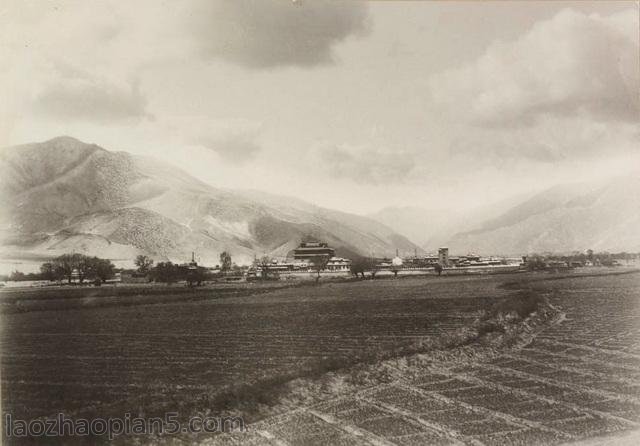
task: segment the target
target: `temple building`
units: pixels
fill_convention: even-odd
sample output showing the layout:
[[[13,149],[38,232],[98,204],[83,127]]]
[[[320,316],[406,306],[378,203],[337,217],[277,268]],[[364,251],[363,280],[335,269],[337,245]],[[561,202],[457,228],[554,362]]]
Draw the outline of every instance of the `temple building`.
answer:
[[[327,243],[312,241],[314,242],[302,242],[299,247],[294,250],[294,260],[310,260],[314,258],[321,257],[325,257],[325,255],[328,260],[335,256],[335,250],[329,247]]]

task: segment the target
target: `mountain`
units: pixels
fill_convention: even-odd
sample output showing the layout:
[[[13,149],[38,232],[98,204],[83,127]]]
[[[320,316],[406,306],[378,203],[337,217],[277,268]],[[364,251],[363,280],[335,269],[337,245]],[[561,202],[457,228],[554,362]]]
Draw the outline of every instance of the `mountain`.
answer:
[[[237,262],[248,262],[256,255],[285,256],[306,237],[323,240],[335,247],[338,255],[391,255],[395,250],[412,251],[417,246],[381,223],[367,218],[314,206],[300,200],[253,191],[237,191],[215,188],[168,164],[123,152],[110,152],[94,144],[87,144],[70,137],[59,137],[48,141],[5,148],[0,153],[0,242],[5,258],[43,258],[67,252],[80,252],[120,260],[132,259],[141,252],[160,260],[186,261],[194,250],[202,262],[217,264],[220,252],[227,249]]]
[[[452,225],[459,220],[459,213],[454,210],[446,209],[434,210],[413,206],[393,207],[386,207],[373,214],[369,214],[368,217],[388,226],[399,233],[404,235],[417,244],[426,248],[433,244],[433,240],[440,240],[445,239],[457,232]]]
[[[640,175],[629,175],[608,180],[604,182],[558,185],[535,195],[494,218],[485,221],[474,229],[454,235],[447,243],[451,251],[459,253],[476,252],[487,254],[517,254],[539,252],[567,252],[591,249],[598,251],[640,251]]]
[[[640,251],[640,175],[630,175],[597,182],[558,185],[538,193],[515,196],[497,203],[463,212],[451,210],[428,210],[416,207],[385,208],[369,217],[384,224],[422,246],[426,251],[433,252],[440,246],[448,246],[453,254],[463,254],[473,252],[488,255],[516,255],[535,252],[560,252],[583,251],[587,249],[617,251]]]
[[[486,220],[507,210],[516,204],[529,197],[529,195],[517,195],[495,203],[478,207],[468,210],[462,211],[454,209],[427,209],[415,206],[401,207],[387,207],[367,216],[372,219],[382,223],[408,238],[415,243],[421,246],[428,252],[435,252],[439,246],[445,246],[456,233],[474,229]]]

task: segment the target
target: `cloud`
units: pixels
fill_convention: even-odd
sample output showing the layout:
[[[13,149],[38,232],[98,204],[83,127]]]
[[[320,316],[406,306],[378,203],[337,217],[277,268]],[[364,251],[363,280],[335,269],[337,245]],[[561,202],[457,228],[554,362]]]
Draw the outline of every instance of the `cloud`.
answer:
[[[62,120],[70,119],[103,122],[132,119],[138,119],[152,116],[146,111],[147,100],[141,91],[138,82],[121,82],[73,68],[57,64],[56,69],[51,71],[51,79],[47,80],[34,96],[32,106],[35,112]]]
[[[350,36],[363,33],[367,28],[367,6],[364,2],[356,1],[341,2],[326,0],[255,0],[211,1],[207,0],[190,9],[189,21],[202,52],[210,57],[218,57],[242,66],[254,68],[267,68],[285,66],[296,66],[309,67],[333,62],[332,50],[335,44]]]
[[[610,158],[622,156],[626,153],[636,152],[640,144],[640,133],[637,124],[624,122],[600,122],[581,116],[559,118],[547,115],[539,117],[534,125],[516,128],[477,127],[468,126],[452,134],[456,135],[449,144],[448,156],[450,161],[458,166],[466,166],[470,169],[494,168],[498,167],[508,171],[514,166],[524,161],[529,166],[536,164],[549,167],[558,164]]]
[[[333,145],[325,144],[315,148],[324,171],[332,177],[348,179],[358,183],[363,183],[375,185],[386,183],[402,183],[406,181],[416,165],[414,156],[409,153],[400,151],[396,152],[368,146],[357,147],[346,145]]]
[[[258,140],[262,130],[262,124],[242,119],[215,119],[204,116],[192,116],[188,117],[174,118],[170,121],[169,126],[173,132],[186,144],[201,146],[216,153],[222,161],[235,165],[244,165],[254,160],[262,149]]]
[[[241,165],[245,164],[252,160],[261,148],[249,135],[244,135],[234,138],[229,137],[223,138],[205,139],[200,142],[201,145],[215,152],[224,160],[232,164]]]
[[[28,2],[9,2],[6,15],[0,17],[0,51],[3,55],[3,63],[0,69],[0,92],[7,103],[7,114],[63,122],[75,121],[103,123],[151,117],[147,111],[147,99],[140,86],[136,71],[130,68],[127,46],[121,44],[122,39],[128,38],[124,25],[108,3],[89,5],[85,2],[64,2],[44,8]]]
[[[637,122],[640,117],[640,80],[638,58],[638,12],[634,8],[606,17],[595,14],[587,15],[566,8],[550,19],[538,23],[515,41],[493,43],[478,60],[466,66],[439,74],[430,79],[430,90],[435,102],[454,116],[479,126],[499,128],[533,126],[542,116],[571,117],[583,117],[601,122]]]

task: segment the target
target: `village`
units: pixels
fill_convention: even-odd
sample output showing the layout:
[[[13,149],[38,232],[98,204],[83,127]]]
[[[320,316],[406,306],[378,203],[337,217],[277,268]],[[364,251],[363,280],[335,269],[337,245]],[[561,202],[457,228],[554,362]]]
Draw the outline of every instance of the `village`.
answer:
[[[135,268],[118,268],[109,260],[77,254],[65,254],[42,264],[39,273],[25,274],[15,270],[10,276],[1,277],[0,286],[100,285],[107,284],[140,284],[155,283],[175,284],[182,283],[190,287],[219,282],[306,281],[391,278],[426,275],[467,275],[509,273],[532,271],[560,272],[577,268],[606,266],[613,267],[638,263],[639,254],[619,253],[595,253],[591,250],[565,255],[526,255],[518,257],[481,256],[476,254],[450,255],[449,248],[441,246],[435,254],[420,255],[414,251],[413,255],[401,256],[397,249],[395,257],[355,256],[348,258],[337,256],[336,250],[326,242],[310,239],[302,242],[284,258],[276,258],[268,256],[257,257],[248,265],[236,264],[227,251],[220,253],[220,262],[212,266],[198,263],[196,253],[192,251],[190,261],[181,263],[166,261],[157,262],[149,256],[139,254],[134,261]]]

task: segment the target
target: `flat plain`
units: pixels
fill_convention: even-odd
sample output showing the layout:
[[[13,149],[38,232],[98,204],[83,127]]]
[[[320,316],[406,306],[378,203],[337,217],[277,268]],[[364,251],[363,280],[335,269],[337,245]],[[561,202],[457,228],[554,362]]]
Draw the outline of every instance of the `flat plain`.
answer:
[[[212,397],[225,388],[254,382],[281,374],[296,374],[330,361],[343,360],[347,365],[372,350],[391,349],[422,338],[452,331],[473,319],[495,292],[496,280],[459,279],[426,282],[424,278],[399,281],[381,280],[284,289],[264,294],[228,297],[212,290],[210,299],[193,301],[81,308],[66,308],[64,299],[58,299],[44,310],[2,314],[2,405],[17,417],[34,418],[62,411],[79,416],[97,412],[106,417],[142,408],[147,414],[153,409],[163,410],[165,404]],[[91,299],[109,299],[103,296]]]
[[[127,412],[150,416],[178,410],[182,416],[228,409],[233,402],[219,396],[244,386],[259,388],[299,377],[313,379],[317,374],[379,357],[383,359],[419,342],[445,338],[471,323],[492,304],[513,294],[512,275],[468,277],[415,278],[353,282],[281,289],[250,295],[211,295],[197,300],[79,308],[55,308],[2,314],[2,406],[16,418],[32,419],[62,412],[71,417],[120,416]],[[571,277],[523,274],[517,279],[548,297],[551,303],[566,314],[566,320],[544,329],[529,345],[516,349],[507,349],[485,360],[426,360],[408,377],[361,388],[337,398],[316,399],[305,406],[254,422],[247,433],[219,436],[207,441],[218,443],[330,444],[523,444],[558,443],[631,430],[640,425],[640,274]]]
[[[557,444],[595,440],[597,444],[637,444],[640,424],[640,277],[636,274],[615,276],[560,278],[553,280],[530,279],[529,283],[536,291],[547,295],[552,304],[564,312],[567,318],[542,331],[527,345],[498,352],[487,359],[450,360],[426,357],[411,368],[411,373],[402,372],[399,379],[359,389],[351,394],[319,401],[250,426],[248,433],[224,435],[211,443],[247,444],[253,442],[279,444],[443,444],[502,445]]]

